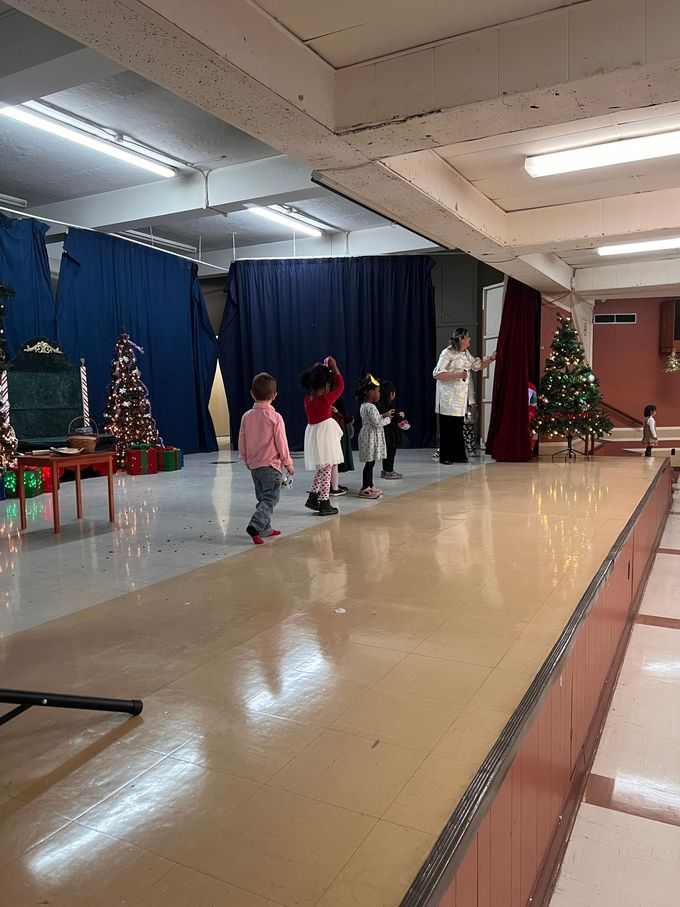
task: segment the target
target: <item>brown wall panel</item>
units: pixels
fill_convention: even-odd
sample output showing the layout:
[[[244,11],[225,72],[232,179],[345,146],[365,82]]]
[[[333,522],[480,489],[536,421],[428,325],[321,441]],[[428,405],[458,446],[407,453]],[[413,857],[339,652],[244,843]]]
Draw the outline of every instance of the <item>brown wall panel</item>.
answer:
[[[491,853],[490,876],[490,907],[509,907],[510,901],[512,870],[511,836],[512,820],[512,773],[508,772],[490,808],[490,841]]]

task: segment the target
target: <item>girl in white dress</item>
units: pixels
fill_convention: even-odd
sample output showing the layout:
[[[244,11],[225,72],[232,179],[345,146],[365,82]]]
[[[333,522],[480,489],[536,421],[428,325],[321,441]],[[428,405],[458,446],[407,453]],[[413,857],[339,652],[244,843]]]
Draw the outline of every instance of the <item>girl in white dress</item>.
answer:
[[[360,410],[362,425],[358,438],[359,458],[364,464],[362,487],[359,493],[360,497],[374,499],[382,495],[382,490],[373,486],[373,471],[376,460],[385,458],[387,454],[384,431],[384,427],[389,424],[394,414],[393,409],[381,414],[375,405],[380,397],[380,383],[370,373],[357,384],[356,394],[361,403]]]

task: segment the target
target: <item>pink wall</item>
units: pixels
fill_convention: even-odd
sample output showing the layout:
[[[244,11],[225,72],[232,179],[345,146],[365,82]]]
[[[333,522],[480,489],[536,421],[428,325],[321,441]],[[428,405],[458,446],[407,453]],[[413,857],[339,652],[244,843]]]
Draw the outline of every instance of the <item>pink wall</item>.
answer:
[[[596,302],[594,314],[623,313],[637,313],[637,324],[593,325],[593,369],[599,380],[604,399],[612,405],[642,420],[644,405],[654,402],[659,408],[657,425],[680,425],[680,374],[665,374],[664,368],[668,355],[659,353],[660,316],[662,299],[655,298]]]

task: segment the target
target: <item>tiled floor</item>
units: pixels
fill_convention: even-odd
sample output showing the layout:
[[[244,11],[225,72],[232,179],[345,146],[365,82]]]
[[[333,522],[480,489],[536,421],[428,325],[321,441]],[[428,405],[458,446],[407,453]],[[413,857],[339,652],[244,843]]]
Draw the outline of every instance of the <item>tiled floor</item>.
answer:
[[[28,532],[20,536],[18,501],[0,501],[0,638],[211,563],[238,554],[253,545],[243,531],[254,506],[252,483],[236,452],[222,450],[218,453],[187,456],[185,470],[150,476],[115,476],[116,521],[112,530],[106,519],[107,490],[105,478],[83,481],[84,521],[75,520],[75,483],[64,483],[60,492],[62,531],[56,540],[52,531],[52,499],[49,493],[27,501]],[[439,480],[441,475],[462,474],[480,465],[481,460],[472,460],[468,466],[441,467],[431,460],[430,451],[400,450],[396,456],[405,480],[382,482],[387,500]],[[307,528],[320,520],[303,507],[310,476],[295,454],[297,472],[292,490],[283,492],[276,512],[277,526],[287,534]],[[344,514],[364,509],[372,504],[347,494],[334,502]],[[342,482],[357,491],[361,474],[356,470],[342,478]]]
[[[495,464],[446,474],[423,453],[401,459],[410,480],[378,502],[341,499],[342,517],[322,521],[303,512],[303,495],[284,500],[279,515],[284,537],[257,549],[241,536],[252,498],[246,475],[227,466],[189,465],[181,475],[120,482],[119,500],[128,504],[114,530],[95,515],[95,491],[85,491],[87,521],[55,538],[39,513],[27,534],[5,533],[11,586],[4,611],[36,625],[0,639],[3,685],[145,699],[142,717],[34,709],[0,729],[0,890],[8,905],[180,907],[396,907],[467,784],[528,686],[588,583],[654,476],[657,464],[620,458],[581,464]],[[67,614],[52,620],[50,600]]]
[[[633,632],[603,734],[550,907],[676,907],[680,902],[680,686],[680,514],[671,514],[660,547],[667,552],[657,554]],[[680,511],[680,493],[675,493],[673,511]]]

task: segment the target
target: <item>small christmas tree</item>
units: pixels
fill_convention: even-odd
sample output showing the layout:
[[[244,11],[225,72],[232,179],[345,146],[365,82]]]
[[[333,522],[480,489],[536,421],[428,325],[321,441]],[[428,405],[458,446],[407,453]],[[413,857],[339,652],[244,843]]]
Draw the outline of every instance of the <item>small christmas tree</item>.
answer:
[[[126,448],[133,444],[162,444],[156,424],[153,418],[147,388],[142,381],[135,351],[144,352],[132,342],[127,334],[123,333],[117,342],[111,368],[111,380],[107,392],[108,398],[104,412],[105,430],[115,436],[119,466],[124,466]]]
[[[590,434],[600,437],[611,432],[613,423],[602,411],[600,405],[602,398],[596,377],[585,362],[584,350],[570,317],[557,314],[559,327],[555,332],[538,396],[538,410],[531,426],[540,434],[552,437],[562,436],[567,438],[566,459],[575,457],[572,440],[576,436],[584,439]]]
[[[6,407],[2,407],[2,403],[0,400],[0,483],[2,480],[2,474],[5,469],[12,467],[16,465],[16,455],[18,447],[18,442],[14,431],[10,422]]]

